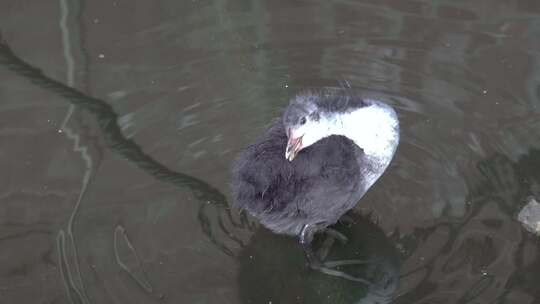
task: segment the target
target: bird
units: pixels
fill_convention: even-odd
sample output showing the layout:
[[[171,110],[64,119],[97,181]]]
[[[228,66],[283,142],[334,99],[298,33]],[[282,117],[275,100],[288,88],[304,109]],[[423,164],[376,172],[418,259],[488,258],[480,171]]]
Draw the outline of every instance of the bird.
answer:
[[[322,261],[315,253],[311,244],[315,234],[325,230],[339,220],[348,210],[352,209],[387,169],[395,154],[399,143],[400,132],[398,116],[391,106],[381,101],[364,97],[346,88],[326,88],[301,91],[292,97],[281,116],[273,120],[267,130],[257,139],[241,151],[233,162],[231,184],[234,208],[246,211],[265,227],[273,232],[297,237],[310,267],[323,273],[369,284],[366,280],[352,276],[333,268],[340,263],[329,264]]]

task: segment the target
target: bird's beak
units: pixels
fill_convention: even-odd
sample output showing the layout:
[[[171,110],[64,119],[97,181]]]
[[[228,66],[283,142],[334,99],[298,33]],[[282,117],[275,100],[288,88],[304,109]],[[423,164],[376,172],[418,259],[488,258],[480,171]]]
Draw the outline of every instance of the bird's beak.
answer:
[[[289,161],[291,161],[295,158],[298,153],[302,148],[302,136],[296,137],[292,136],[292,134],[289,130],[288,135],[288,141],[285,156]]]

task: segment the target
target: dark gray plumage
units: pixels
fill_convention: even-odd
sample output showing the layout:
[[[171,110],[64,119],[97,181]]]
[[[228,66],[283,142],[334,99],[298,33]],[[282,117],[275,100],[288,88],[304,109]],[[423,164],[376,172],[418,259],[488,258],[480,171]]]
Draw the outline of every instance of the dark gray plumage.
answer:
[[[292,99],[287,109],[288,110],[308,104],[314,104],[320,112],[327,113],[331,112],[334,113],[342,113],[354,110],[365,106],[369,104],[369,101],[354,95],[346,90],[339,90],[328,89],[324,90],[311,90],[302,92]]]
[[[303,226],[310,223],[319,225],[323,228],[336,222],[340,216],[353,207],[364,192],[359,166],[362,162],[363,151],[351,141],[343,136],[331,136],[321,140],[304,150],[291,162],[284,157],[287,141],[287,136],[281,120],[276,120],[264,135],[240,154],[233,166],[233,183],[234,207],[246,210],[260,220],[263,225],[275,232],[293,235],[298,235]]]

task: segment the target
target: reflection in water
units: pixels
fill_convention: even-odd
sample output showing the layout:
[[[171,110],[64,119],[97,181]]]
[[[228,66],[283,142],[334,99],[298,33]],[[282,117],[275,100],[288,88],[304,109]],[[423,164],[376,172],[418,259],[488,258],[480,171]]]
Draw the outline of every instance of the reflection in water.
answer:
[[[152,293],[153,289],[141,264],[141,261],[134,247],[128,237],[125,228],[119,225],[115,228],[114,235],[114,249],[116,261],[121,268],[126,272],[148,293]],[[121,247],[125,247],[122,253]]]
[[[374,284],[369,287],[363,284],[329,276],[309,269],[306,265],[304,254],[293,238],[274,234],[263,228],[257,230],[247,245],[239,253],[240,268],[239,273],[240,296],[243,303],[387,303],[391,302],[398,285],[400,268],[398,254],[394,245],[381,229],[368,219],[353,212],[349,212],[343,221],[331,227],[344,234],[348,239],[344,244],[326,234],[316,235],[315,248],[323,249],[330,246],[327,260],[361,259],[366,260],[366,264],[362,265],[345,266],[344,270],[356,277],[366,278]]]
[[[57,243],[59,250],[59,255],[61,270],[68,297],[73,304],[74,302],[73,296],[77,298],[77,302],[85,303],[89,302],[86,290],[80,269],[78,249],[73,231],[73,225],[92,174],[93,166],[93,161],[86,147],[80,145],[80,136],[67,125],[74,112],[75,107],[71,104],[63,121],[60,128],[73,143],[73,151],[80,153],[81,157],[85,164],[85,168],[80,191],[67,224],[66,231],[60,230],[57,237]],[[67,21],[71,12],[66,0],[60,0],[61,15],[60,24],[64,57],[66,62],[66,85],[73,88],[75,84],[74,76],[75,68],[75,63],[72,52],[72,43]],[[72,256],[74,266],[72,271],[66,251],[69,247]],[[66,249],[66,241],[65,234],[67,234],[67,244],[69,245]]]

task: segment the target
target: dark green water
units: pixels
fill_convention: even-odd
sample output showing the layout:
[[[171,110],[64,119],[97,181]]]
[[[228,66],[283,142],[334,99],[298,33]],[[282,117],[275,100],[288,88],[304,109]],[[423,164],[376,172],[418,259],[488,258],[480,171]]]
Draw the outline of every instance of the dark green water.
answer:
[[[5,41],[0,46],[0,303],[520,303],[540,303],[540,245],[537,237],[525,230],[515,217],[530,196],[540,196],[540,0],[415,1],[285,0],[146,1],[4,0],[0,2],[0,31]],[[352,270],[377,283],[374,289],[307,270],[301,250],[292,238],[274,235],[229,208],[229,166],[239,150],[255,139],[295,93],[305,88],[338,86],[344,80],[363,93],[394,105],[401,121],[401,143],[392,165],[348,217],[353,221],[336,227],[350,238],[347,244],[334,243],[330,258],[375,258],[379,262]]]

